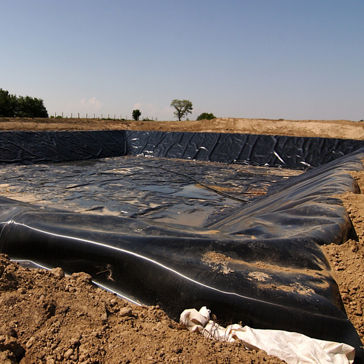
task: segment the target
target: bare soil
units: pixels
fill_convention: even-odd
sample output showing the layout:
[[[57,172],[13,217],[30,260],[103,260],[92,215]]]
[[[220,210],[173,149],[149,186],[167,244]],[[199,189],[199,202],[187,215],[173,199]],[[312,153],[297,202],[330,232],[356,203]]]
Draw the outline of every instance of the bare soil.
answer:
[[[141,307],[133,305],[93,285],[88,275],[82,272],[65,277],[60,267],[51,271],[23,268],[12,262],[5,255],[0,255],[0,363],[151,363],[165,362],[206,363],[281,363],[279,359],[269,356],[262,351],[248,350],[239,343],[232,344],[216,342],[187,331],[171,319],[158,307]],[[78,120],[67,119],[67,123],[52,124],[52,119],[40,122],[33,120],[4,120],[0,121],[0,130],[95,130],[117,129],[133,129],[168,130],[209,131],[351,138],[364,140],[364,124],[347,121],[283,121],[240,119],[219,119],[201,122],[125,122]],[[349,240],[341,245],[331,244],[323,247],[341,292],[347,314],[364,342],[364,200],[364,194],[346,193],[340,197],[349,214],[358,237],[357,241]],[[364,171],[352,174],[364,192]]]
[[[187,363],[204,363],[208,361],[214,363],[282,363],[279,359],[267,355],[261,351],[248,350],[240,343],[229,344],[216,342],[196,333],[191,333],[172,320],[158,307],[144,307],[133,305],[117,297],[113,294],[96,287],[91,282],[91,277],[85,273],[77,273],[67,277],[59,267],[50,271],[24,268],[8,260],[5,255],[0,255],[0,363],[7,363],[97,363],[153,363],[164,362]]]
[[[346,193],[340,196],[349,215],[358,238],[357,240],[347,240],[343,245],[330,244],[322,247],[325,254],[329,261],[333,271],[332,273],[339,287],[347,314],[357,331],[364,344],[364,322],[363,318],[364,304],[364,193],[364,171],[351,173],[357,182],[362,194]]]
[[[364,140],[364,122],[357,122],[345,120],[286,120],[230,118],[196,121],[132,121],[128,120],[122,121],[115,120],[83,119],[72,119],[68,118],[60,119],[34,119],[0,118],[0,130],[138,130],[171,131],[210,132],[263,134],[314,137],[338,138]]]

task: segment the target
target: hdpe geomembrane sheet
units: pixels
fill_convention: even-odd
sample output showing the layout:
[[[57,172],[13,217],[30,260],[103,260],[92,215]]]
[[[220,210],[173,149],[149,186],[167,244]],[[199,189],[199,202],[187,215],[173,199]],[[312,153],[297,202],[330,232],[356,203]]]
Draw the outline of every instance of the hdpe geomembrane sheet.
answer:
[[[347,191],[357,191],[358,187],[348,172],[362,169],[361,160],[364,156],[363,149],[302,173],[285,169],[173,159],[127,156],[85,161],[25,165],[19,164],[7,164],[0,167],[1,184],[0,211],[1,230],[0,250],[15,259],[28,259],[47,267],[61,266],[68,272],[85,271],[92,275],[94,280],[139,303],[159,305],[175,319],[187,307],[207,306],[225,323],[240,321],[254,328],[269,328],[300,332],[316,338],[344,342],[359,348],[361,344],[358,335],[346,316],[337,286],[331,274],[329,265],[320,248],[320,244],[342,242],[354,235],[351,223],[337,195]]]
[[[57,162],[89,159],[127,155],[139,155],[170,158],[175,158],[228,163],[235,163],[264,166],[280,166],[293,169],[307,169],[307,167],[316,167],[350,153],[364,146],[364,141],[344,139],[263,135],[216,133],[197,133],[183,132],[129,131],[117,130],[119,131],[75,131],[71,132],[63,131],[29,132],[24,131],[0,132],[0,163],[32,163],[52,161]]]

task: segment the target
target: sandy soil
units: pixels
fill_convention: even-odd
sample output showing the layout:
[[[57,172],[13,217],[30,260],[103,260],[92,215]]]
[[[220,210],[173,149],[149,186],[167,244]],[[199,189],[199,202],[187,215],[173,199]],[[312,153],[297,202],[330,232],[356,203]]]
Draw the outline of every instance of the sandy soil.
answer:
[[[252,134],[258,134],[321,137],[364,140],[364,122],[356,122],[345,120],[284,120],[229,118],[197,121],[168,121],[164,122],[152,121],[123,121],[88,119],[32,119],[0,118],[0,130],[113,130],[117,129],[128,130],[186,131],[199,132],[251,133]]]
[[[169,362],[180,363],[205,363],[207,357],[210,363],[281,363],[279,359],[268,356],[264,353],[246,349],[240,343],[232,344],[214,342],[196,333],[191,333],[168,318],[164,312],[157,307],[141,307],[130,304],[95,286],[90,283],[91,277],[84,273],[78,273],[65,277],[60,267],[49,271],[39,269],[33,270],[21,267],[11,262],[0,254],[0,315],[2,319],[0,325],[0,363],[20,362],[24,363],[145,363]]]
[[[65,277],[60,268],[48,271],[23,268],[11,262],[4,256],[0,254],[0,363],[7,363],[96,363],[146,363],[169,362],[203,363],[207,362],[224,363],[280,363],[279,359],[267,355],[261,351],[251,351],[238,344],[218,343],[188,332],[177,323],[172,321],[157,307],[140,307],[132,305],[92,285],[88,275],[80,273]],[[347,313],[364,343],[364,323],[363,319],[364,299],[364,194],[346,193],[340,197],[349,214],[358,237],[357,241],[349,240],[340,246],[332,244],[323,247],[339,286]],[[262,130],[254,129],[259,125],[257,120],[235,119],[226,119],[206,122],[167,123],[173,129],[194,124],[193,131],[257,132],[270,134],[308,135],[364,139],[363,130],[364,125],[347,121],[308,121],[303,123],[293,122],[286,128],[278,121],[260,120]],[[0,125],[0,130],[22,129],[27,130],[42,130],[40,123],[36,124],[32,121],[19,122],[3,121]],[[58,124],[54,127],[47,121],[44,129],[114,129],[100,125],[90,125],[89,121],[70,126]],[[148,129],[148,122],[125,122],[119,127],[131,129],[142,126]],[[352,174],[364,192],[364,171]],[[162,123],[152,122],[156,128],[162,128]]]
[[[364,193],[364,171],[352,173],[357,182],[362,194],[346,193],[340,196],[353,224],[356,233],[358,237],[357,241],[353,240],[349,240],[341,245],[331,244],[322,247],[329,261],[333,271],[333,275],[339,287],[346,311],[349,318],[355,327],[363,343],[364,343],[364,322],[363,318],[364,304]]]

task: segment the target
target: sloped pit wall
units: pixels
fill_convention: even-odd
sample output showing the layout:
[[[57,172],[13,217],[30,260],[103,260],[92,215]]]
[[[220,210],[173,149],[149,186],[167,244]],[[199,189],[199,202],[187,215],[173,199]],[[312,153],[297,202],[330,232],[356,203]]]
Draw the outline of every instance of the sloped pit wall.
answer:
[[[192,159],[206,161],[229,163],[244,163],[252,165],[292,168],[293,169],[304,169],[319,166],[347,154],[351,153],[364,146],[364,141],[341,139],[263,135],[211,133],[165,132],[154,132],[126,131],[127,154],[173,158]]]
[[[0,132],[0,163],[29,163],[52,162],[58,162],[91,159],[118,156],[122,156],[126,154],[126,136],[124,131],[67,131],[51,132],[53,131],[37,132],[16,131],[12,132]]]
[[[17,131],[13,132],[0,132],[0,163],[32,163],[52,161],[57,162],[129,155],[139,155],[172,158],[177,158],[228,163],[242,163],[256,165],[279,166],[296,169],[304,169],[321,165],[354,151],[364,146],[364,141],[344,139],[314,138],[262,135],[211,133],[164,132],[132,131],[62,131],[30,132]]]
[[[360,339],[346,316],[337,287],[319,244],[344,241],[350,230],[350,222],[340,200],[331,196],[358,188],[348,172],[361,169],[364,150],[360,149],[289,180],[272,189],[266,196],[236,208],[229,216],[218,219],[208,226],[190,227],[168,223],[157,223],[147,218],[125,218],[117,216],[87,215],[36,206],[0,197],[0,251],[8,254],[13,258],[30,260],[47,267],[62,266],[67,272],[84,271],[92,275],[94,280],[136,301],[146,304],[158,304],[175,319],[184,308],[207,305],[224,322],[242,322],[253,327],[297,331],[313,337],[347,343],[357,348],[358,356],[362,356]],[[127,144],[134,154],[159,155],[163,139],[152,143],[150,138],[139,150],[138,134],[131,132],[125,138],[137,144]],[[171,148],[165,148],[163,156],[171,157],[170,153],[175,144],[170,142]],[[193,157],[178,152],[175,157]],[[169,140],[170,134],[164,133],[164,139]],[[187,133],[181,133],[180,137],[185,138]]]

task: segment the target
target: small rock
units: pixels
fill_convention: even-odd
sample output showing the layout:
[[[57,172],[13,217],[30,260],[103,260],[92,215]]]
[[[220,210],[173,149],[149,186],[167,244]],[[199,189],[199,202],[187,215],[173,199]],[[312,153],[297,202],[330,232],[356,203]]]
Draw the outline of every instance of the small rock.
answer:
[[[88,284],[92,282],[92,277],[91,275],[84,272],[77,272],[72,274],[72,278],[76,279],[79,282],[84,283],[88,283]]]
[[[106,311],[102,313],[101,318],[102,321],[107,321],[108,317],[107,312]]]
[[[65,274],[62,268],[58,267],[56,268],[54,268],[49,271],[58,279],[60,279],[64,278]]]
[[[61,353],[58,353],[56,357],[58,361],[62,361],[63,359],[63,357]]]
[[[35,340],[35,337],[33,336],[27,341],[26,346],[26,348],[30,348],[33,344]]]
[[[64,354],[64,358],[66,359],[69,359],[70,357],[73,353],[73,349],[72,348],[68,349]]]
[[[120,308],[119,315],[122,317],[128,316],[128,317],[132,316],[132,309],[128,307],[125,307],[121,309]]]

